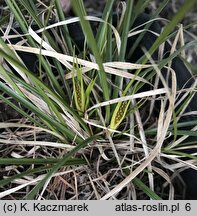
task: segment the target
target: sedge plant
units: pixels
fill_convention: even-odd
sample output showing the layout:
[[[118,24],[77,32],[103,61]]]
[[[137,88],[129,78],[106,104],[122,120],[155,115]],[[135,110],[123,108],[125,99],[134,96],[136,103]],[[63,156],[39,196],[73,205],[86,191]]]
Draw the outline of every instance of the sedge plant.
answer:
[[[133,54],[151,23],[169,3],[169,0],[161,1],[157,10],[151,16],[150,22],[144,23],[144,30],[132,29],[133,24],[137,16],[149,5],[150,1],[138,1],[128,0],[127,2],[107,1],[101,16],[89,16],[82,0],[72,0],[72,9],[77,17],[66,18],[58,0],[52,0],[49,5],[42,4],[38,1],[23,0],[19,1],[6,1],[7,12],[0,21],[1,25],[0,54],[1,59],[0,72],[0,97],[1,103],[9,105],[13,112],[19,113],[21,118],[0,123],[2,134],[0,141],[4,149],[0,154],[0,166],[5,170],[3,177],[0,181],[0,198],[31,199],[43,198],[48,199],[105,199],[113,198],[120,199],[172,199],[176,197],[171,179],[172,171],[176,171],[176,166],[185,156],[193,160],[187,162],[188,167],[193,167],[197,156],[184,153],[181,149],[188,148],[184,140],[190,135],[196,136],[196,120],[184,123],[179,121],[180,116],[194,94],[194,88],[185,93],[181,107],[175,112],[177,91],[176,86],[176,77],[174,71],[170,69],[170,62],[176,57],[192,46],[196,46],[196,40],[177,46],[182,31],[186,30],[189,26],[180,29],[178,24],[197,1],[192,0],[184,4],[173,18],[168,21],[164,29],[150,49],[135,63],[128,62],[128,56]],[[156,87],[152,90],[144,90],[143,85],[153,86],[152,79],[157,75],[162,80],[160,71],[164,67],[168,68],[172,82],[170,86],[163,80],[163,88]],[[160,49],[167,40],[172,40],[174,45],[169,56],[155,63],[151,56],[155,50]],[[82,49],[73,38],[68,27],[74,23],[80,28],[79,33],[83,38]],[[21,57],[21,53],[27,53],[36,57],[38,63],[34,71],[27,67],[27,63]],[[128,53],[127,48],[128,38],[135,34],[140,34]],[[159,100],[160,107],[157,114],[153,116],[155,99]],[[121,10],[114,25],[114,6]],[[174,166],[167,166],[163,158],[170,160]],[[93,32],[92,23],[96,24],[97,32]],[[193,127],[188,130],[181,130],[182,126]],[[161,187],[161,191],[156,191],[156,186]],[[13,38],[19,40],[15,44]],[[194,69],[187,63],[190,70]],[[171,137],[171,142],[166,142]],[[88,186],[89,192],[85,192]]]

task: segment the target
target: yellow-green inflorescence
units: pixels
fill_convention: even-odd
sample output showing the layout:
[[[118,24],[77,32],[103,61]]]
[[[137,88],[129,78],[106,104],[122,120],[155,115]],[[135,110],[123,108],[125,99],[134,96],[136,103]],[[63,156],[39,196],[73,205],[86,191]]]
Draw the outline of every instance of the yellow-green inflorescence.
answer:
[[[128,107],[130,103],[131,102],[125,101],[121,102],[119,102],[116,107],[113,113],[110,125],[110,129],[115,129],[113,130],[117,129],[117,128],[125,117]]]

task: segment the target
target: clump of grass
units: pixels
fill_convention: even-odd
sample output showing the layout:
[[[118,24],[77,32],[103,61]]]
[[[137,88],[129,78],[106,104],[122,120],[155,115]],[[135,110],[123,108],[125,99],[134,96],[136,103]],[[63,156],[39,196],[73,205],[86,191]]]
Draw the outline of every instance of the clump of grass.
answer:
[[[145,55],[135,64],[126,61],[128,53],[126,51],[128,36],[139,34],[143,37],[144,32],[148,31],[149,23],[145,24],[144,30],[132,32],[130,28],[138,14],[148,5],[149,1],[140,1],[136,4],[131,0],[126,3],[122,3],[122,11],[120,19],[114,27],[113,22],[113,9],[114,1],[107,1],[101,18],[91,16],[87,16],[83,1],[79,0],[72,0],[73,9],[78,17],[65,19],[58,1],[51,1],[49,8],[38,2],[35,4],[28,1],[21,1],[17,5],[15,1],[6,1],[10,13],[0,22],[5,24],[1,31],[3,35],[0,40],[0,55],[3,61],[0,67],[0,87],[1,93],[0,100],[19,112],[23,117],[12,122],[0,123],[2,133],[0,141],[2,145],[0,163],[4,171],[3,177],[0,181],[0,198],[29,199],[146,199],[173,199],[177,196],[172,183],[172,172],[177,171],[185,166],[196,169],[194,163],[196,156],[176,151],[185,148],[183,141],[191,134],[196,135],[196,126],[190,131],[180,131],[181,124],[178,120],[193,94],[193,89],[189,89],[183,97],[183,105],[178,113],[174,113],[174,109],[177,105],[176,97],[177,93],[175,72],[170,68],[170,61],[190,46],[197,45],[195,40],[176,49],[176,45],[183,28],[176,28],[180,21],[196,1],[192,0],[186,3],[166,26],[151,48],[145,51]],[[175,35],[170,57],[155,63],[151,58],[151,54],[158,49],[162,49],[162,43],[171,38]],[[85,36],[85,41],[82,49],[78,49],[76,42],[69,34],[68,28],[71,23],[80,23]],[[35,54],[38,60],[38,66],[35,74],[28,68],[20,57],[19,52]],[[170,84],[166,83],[161,74],[162,67],[168,68],[171,80]],[[156,75],[163,81],[163,88],[157,88],[156,83],[151,83],[151,78]],[[152,18],[156,17],[169,1],[164,0]],[[98,30],[95,37],[89,21],[98,23]],[[157,114],[153,114],[153,108],[156,100],[159,101],[160,107]],[[156,86],[153,90],[144,90],[143,85]],[[11,38],[18,38],[18,43],[14,44]],[[182,161],[182,157],[188,157],[193,160]],[[54,23],[50,24],[51,17],[56,17]],[[16,33],[14,28],[16,24],[20,32]],[[137,41],[134,47],[138,46],[141,41]],[[186,124],[196,125],[195,121]],[[191,95],[188,99],[184,99],[187,95]],[[144,118],[143,109],[147,113]],[[166,142],[171,137],[171,142]],[[182,148],[178,147],[181,142]],[[36,26],[36,31],[32,26]]]

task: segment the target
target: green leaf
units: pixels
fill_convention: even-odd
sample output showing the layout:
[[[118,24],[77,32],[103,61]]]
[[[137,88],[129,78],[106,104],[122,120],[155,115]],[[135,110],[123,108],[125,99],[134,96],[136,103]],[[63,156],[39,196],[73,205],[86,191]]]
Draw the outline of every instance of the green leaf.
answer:
[[[95,83],[97,78],[97,76],[93,79],[92,79],[87,88],[85,92],[85,96],[86,100],[85,105],[85,111],[88,107],[89,103],[89,98]]]
[[[104,69],[103,62],[103,61],[99,52],[95,38],[91,28],[90,24],[85,18],[86,13],[84,8],[83,1],[79,0],[72,0],[71,3],[73,8],[75,12],[79,17],[80,19],[80,23],[82,27],[82,29],[86,37],[87,41],[88,44],[92,51],[95,58],[97,65],[98,63],[99,68],[98,75],[99,73],[100,82],[103,92],[103,99],[107,101],[108,100],[110,99],[109,94],[109,88],[108,86],[106,73]],[[106,123],[109,123],[110,115],[110,106],[107,106],[106,109]]]
[[[29,158],[0,158],[0,165],[30,165],[35,164],[33,165],[50,164],[56,164],[62,161],[58,158],[37,158],[33,159]],[[74,159],[74,158],[69,160],[63,165],[68,166],[75,165],[79,165],[86,164],[86,161],[83,159]]]
[[[152,199],[155,200],[162,200],[162,198],[160,197],[153,191],[142,182],[139,178],[135,177],[132,181],[134,185],[138,187],[140,189]]]

